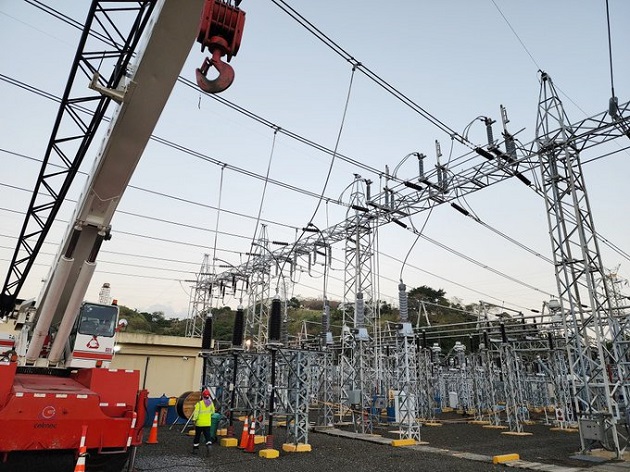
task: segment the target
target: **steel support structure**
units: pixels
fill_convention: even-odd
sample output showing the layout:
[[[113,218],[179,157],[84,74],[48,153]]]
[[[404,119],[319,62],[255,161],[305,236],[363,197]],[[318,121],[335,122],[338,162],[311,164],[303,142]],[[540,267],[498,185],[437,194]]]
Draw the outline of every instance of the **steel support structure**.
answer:
[[[249,301],[247,309],[247,317],[245,329],[246,343],[250,343],[250,349],[257,351],[264,351],[267,344],[267,333],[269,314],[269,308],[266,303],[271,299],[271,266],[275,259],[268,259],[267,254],[272,252],[269,249],[269,243],[266,225],[261,225],[260,232],[256,242],[252,246],[252,250],[248,257],[252,260],[247,271],[251,271],[249,291],[248,290]]]
[[[630,333],[630,314],[628,310],[628,299],[622,295],[619,286],[628,281],[621,280],[615,272],[608,272],[604,278],[604,282],[607,288],[611,298],[611,314],[610,321],[611,325],[612,345],[611,350],[612,356],[610,370],[610,374],[614,383],[613,389],[617,398],[621,398],[626,399],[621,406],[620,414],[628,427],[630,424],[630,405],[628,404],[630,392],[630,340],[627,333]]]
[[[210,388],[217,403],[217,412],[227,416],[229,411],[230,403],[230,391],[229,387],[232,383],[234,363],[232,355],[225,354],[219,355],[209,355],[205,356],[204,360],[207,364],[205,379],[202,379],[202,385]]]
[[[316,359],[319,367],[319,388],[317,394],[319,405],[319,413],[317,422],[319,426],[324,426],[329,427],[333,426],[334,420],[334,407],[336,399],[334,393],[333,385],[335,385],[335,377],[336,367],[333,363],[333,353],[330,349],[324,348]]]
[[[189,303],[188,317],[186,321],[186,337],[201,337],[206,317],[209,315],[212,306],[213,288],[213,273],[208,254],[205,254],[194,286],[191,292]]]
[[[309,413],[310,383],[308,377],[311,365],[316,362],[315,356],[320,356],[320,353],[311,351],[282,349],[278,351],[284,360],[284,364],[287,372],[287,399],[285,413],[286,411],[287,429],[287,443],[295,445],[302,444],[308,444]]]
[[[345,337],[341,343],[350,342],[353,347],[350,353],[350,364],[352,368],[348,373],[354,377],[343,381],[353,392],[353,397],[359,394],[360,398],[354,398],[349,401],[353,406],[353,420],[358,431],[362,433],[371,432],[372,424],[370,418],[373,394],[375,389],[375,356],[374,345],[377,339],[373,330],[378,324],[375,319],[375,312],[372,279],[373,275],[372,267],[373,255],[373,229],[371,221],[362,219],[363,213],[369,211],[367,205],[367,190],[363,187],[370,184],[356,174],[352,185],[351,206],[346,219],[345,266],[344,278],[343,325],[352,327],[349,336]],[[353,313],[349,312],[352,304],[354,308]]]
[[[505,394],[505,409],[508,426],[511,432],[523,433],[523,422],[527,419],[524,415],[526,408],[522,398],[521,387],[518,378],[518,371],[519,367],[517,358],[512,347],[508,342],[503,342],[500,347],[501,365],[503,376],[503,382]]]
[[[433,381],[433,373],[434,367],[431,361],[431,353],[429,349],[421,348],[417,352],[417,363],[416,361],[418,385],[417,391],[419,403],[418,406],[418,411],[420,418],[430,421],[434,419],[436,410],[438,407],[435,400],[439,393],[436,385]]]
[[[621,325],[618,333],[611,333],[614,309],[611,305],[611,295],[604,281],[605,274],[580,160],[581,144],[574,128],[570,125],[561,101],[549,76],[543,72],[540,93],[536,135],[540,168],[560,301],[563,315],[570,374],[573,381],[573,396],[580,426],[582,452],[588,452],[599,444],[614,451],[619,460],[627,444],[627,438],[622,434],[620,410],[625,410],[626,399],[621,399],[618,390],[608,374],[607,364],[611,359],[616,365],[621,379],[628,378],[625,364],[617,362],[617,353],[607,349],[606,343],[630,337],[626,324]]]
[[[397,387],[395,393],[397,397],[397,402],[399,418],[398,433],[400,439],[412,439],[419,442],[421,434],[421,424],[419,420],[418,399],[419,392],[418,389],[416,345],[410,323],[403,323],[403,327],[399,335],[396,352],[397,356]],[[405,325],[409,327],[408,331],[403,330]]]

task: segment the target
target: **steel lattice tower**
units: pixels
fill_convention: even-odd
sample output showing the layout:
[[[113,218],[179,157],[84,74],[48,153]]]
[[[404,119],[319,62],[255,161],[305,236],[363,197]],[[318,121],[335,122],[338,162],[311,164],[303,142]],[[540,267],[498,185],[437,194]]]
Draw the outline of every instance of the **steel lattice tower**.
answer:
[[[186,326],[186,337],[201,337],[206,316],[210,313],[211,306],[213,283],[213,275],[208,253],[204,255],[203,261],[199,272],[197,275],[196,283],[191,293],[189,304],[188,316]]]
[[[616,360],[614,353],[608,352],[605,345],[607,338],[628,339],[627,323],[622,324],[618,333],[609,333],[612,312],[610,295],[604,281],[604,272],[580,161],[579,138],[571,128],[561,101],[549,76],[542,72],[536,134],[539,160],[560,301],[564,318],[570,372],[574,380],[573,385],[574,406],[578,415],[582,451],[587,452],[600,442],[616,452],[619,459],[627,443],[618,426],[620,414],[616,389],[606,372],[606,360],[611,357]],[[627,379],[626,367],[623,363],[617,363],[619,379]]]
[[[421,425],[419,421],[419,398],[417,370],[417,361],[416,346],[412,329],[410,323],[402,323],[402,327],[399,332],[396,347],[397,351],[398,395],[398,410],[400,414],[399,429],[399,437],[402,439],[412,439],[419,442]]]
[[[509,428],[511,432],[522,433],[523,424],[528,418],[523,415],[526,411],[526,406],[522,396],[522,389],[518,378],[519,366],[518,360],[513,348],[506,339],[501,345],[500,350],[501,365],[504,378],[503,382],[506,402],[505,406]]]
[[[309,405],[310,384],[308,378],[311,364],[315,362],[314,353],[300,350],[279,350],[279,352],[284,359],[287,367],[287,384],[288,388],[287,395],[287,443],[295,445],[308,443],[308,437],[309,417],[308,419]]]
[[[368,328],[375,325],[375,316],[372,277],[372,267],[373,249],[372,244],[373,230],[370,221],[362,217],[367,210],[367,198],[364,186],[367,182],[358,175],[355,175],[350,201],[354,215],[348,214],[346,220],[346,231],[348,235],[345,244],[344,300],[343,321],[344,326],[348,326],[349,306],[354,303],[354,311],[351,325],[352,329],[349,337],[342,340],[343,347],[350,346],[347,373],[351,378],[341,379],[348,389],[359,392],[361,411],[355,417],[359,432],[371,432],[371,423],[367,415],[371,406],[371,394],[375,386],[374,369],[375,358],[374,347],[375,338],[370,336]]]
[[[352,207],[349,211],[346,219],[345,260],[343,325],[351,324],[354,328],[362,328],[373,325],[375,316],[372,280],[372,265],[373,247],[372,242],[373,230],[368,220],[362,217],[367,209],[366,195],[363,186],[364,180],[356,174],[350,201]],[[354,304],[354,311],[352,323],[347,319],[350,304]]]
[[[251,349],[258,351],[266,350],[267,338],[267,324],[269,317],[269,308],[266,303],[270,300],[271,284],[271,262],[267,257],[267,253],[270,253],[266,225],[261,225],[260,233],[256,243],[252,244],[252,251],[250,255],[252,263],[252,274],[250,279],[248,311],[247,309],[246,336],[251,342]]]

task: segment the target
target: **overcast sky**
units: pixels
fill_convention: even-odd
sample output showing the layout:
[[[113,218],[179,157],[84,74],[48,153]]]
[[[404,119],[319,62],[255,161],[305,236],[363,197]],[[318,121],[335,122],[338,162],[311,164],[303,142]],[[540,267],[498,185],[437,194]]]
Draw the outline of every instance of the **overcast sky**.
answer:
[[[272,123],[277,127],[331,149],[362,163],[361,169],[337,158],[331,166],[331,157],[286,135],[256,121],[178,82],[153,134],[210,158],[210,162],[152,141],[148,145],[112,222],[112,240],[104,244],[87,298],[95,300],[103,283],[111,283],[112,296],[128,307],[182,317],[187,315],[192,283],[206,254],[239,266],[264,221],[270,240],[292,242],[309,220],[322,229],[344,220],[347,207],[319,202],[314,197],[246,175],[240,169],[331,199],[347,202],[354,173],[373,181],[373,194],[381,188],[386,167],[392,172],[411,151],[425,153],[427,170],[436,164],[435,140],[441,144],[441,163],[463,156],[469,150],[377,84],[347,62],[270,0],[244,0],[240,5],[247,15],[241,49],[231,63],[236,73],[235,83],[220,96]],[[500,105],[506,106],[510,129],[524,145],[534,140],[541,68],[553,78],[572,123],[607,110],[611,86],[605,1],[541,0],[472,0],[377,2],[370,0],[287,2],[292,7],[360,63],[450,128],[476,144],[486,145],[486,132],[479,115],[495,119],[494,135],[501,137]],[[378,298],[397,304],[397,285],[401,276],[409,288],[427,284],[469,304],[483,300],[515,309],[537,308],[557,292],[543,199],[514,178],[457,200],[488,226],[484,226],[444,205],[415,216],[407,223],[423,229],[424,239],[391,223],[380,230],[374,246],[379,254],[375,284]],[[0,274],[4,281],[58,109],[57,103],[2,80],[0,84],[0,189]],[[81,32],[23,0],[0,1],[0,74],[61,97]],[[630,158],[627,139],[583,152],[584,163],[610,151],[611,155],[583,164],[596,229],[604,238],[627,252],[630,229],[628,210]],[[630,99],[629,1],[609,0],[614,84],[621,104]],[[71,200],[64,205],[20,297],[37,297],[75,206]],[[327,286],[329,299],[343,299],[343,246],[337,244]],[[300,274],[290,296],[322,297],[323,280],[316,266],[311,276]],[[83,23],[90,2],[45,0],[63,14]],[[630,260],[602,245],[604,266],[628,278]],[[191,81],[205,55],[196,43],[180,76]],[[417,178],[417,163],[410,158],[397,168],[399,178]],[[75,201],[87,178],[80,174],[67,197]],[[82,171],[90,170],[101,137],[87,155]],[[238,301],[229,297],[213,303],[236,305]]]

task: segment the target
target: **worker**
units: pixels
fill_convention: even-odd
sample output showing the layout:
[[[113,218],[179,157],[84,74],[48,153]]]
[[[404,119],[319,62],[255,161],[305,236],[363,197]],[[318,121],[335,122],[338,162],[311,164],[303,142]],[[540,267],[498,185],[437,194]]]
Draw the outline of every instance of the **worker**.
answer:
[[[193,446],[193,454],[198,453],[201,436],[203,434],[206,441],[206,446],[209,447],[212,443],[211,432],[212,416],[215,412],[215,406],[208,389],[204,388],[202,392],[202,398],[196,403],[192,417],[192,419],[195,425],[195,432]]]

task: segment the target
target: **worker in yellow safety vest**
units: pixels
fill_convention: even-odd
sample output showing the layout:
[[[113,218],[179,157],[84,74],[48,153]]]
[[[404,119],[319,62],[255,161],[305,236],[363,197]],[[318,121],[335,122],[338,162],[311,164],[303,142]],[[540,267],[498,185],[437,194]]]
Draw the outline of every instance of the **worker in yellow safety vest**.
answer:
[[[209,391],[206,387],[202,392],[202,397],[200,401],[196,403],[192,417],[192,419],[195,425],[195,432],[193,446],[193,454],[198,453],[201,436],[203,434],[208,447],[212,444],[211,437],[211,428],[212,416],[215,412],[215,407]]]

